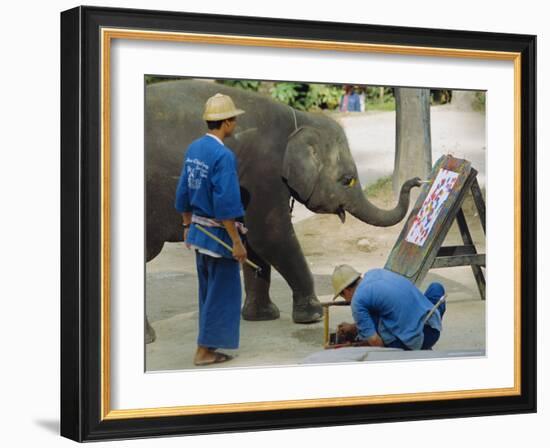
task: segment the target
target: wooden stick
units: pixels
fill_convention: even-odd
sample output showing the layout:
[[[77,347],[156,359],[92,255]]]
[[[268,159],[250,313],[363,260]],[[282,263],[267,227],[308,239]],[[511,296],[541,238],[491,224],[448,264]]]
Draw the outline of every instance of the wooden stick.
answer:
[[[196,228],[220,244],[224,247],[231,252],[232,252],[232,247],[230,246],[222,240],[210,232],[208,231],[200,225],[195,223]],[[256,270],[256,271],[261,272],[261,268],[247,258],[243,261]]]
[[[350,306],[351,304],[351,302],[339,301],[332,301],[330,302],[321,302],[321,304],[323,307],[340,306]]]
[[[327,306],[323,307],[324,313],[324,343],[326,346],[329,342],[329,308],[330,307]]]
[[[446,300],[447,295],[445,293],[439,300],[432,308],[430,311],[424,319],[424,325],[434,313],[437,310],[444,300]]]

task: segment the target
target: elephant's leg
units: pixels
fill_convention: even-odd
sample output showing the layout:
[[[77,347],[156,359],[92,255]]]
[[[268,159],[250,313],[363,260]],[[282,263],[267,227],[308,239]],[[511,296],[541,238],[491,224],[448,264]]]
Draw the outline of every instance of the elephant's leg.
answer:
[[[250,226],[250,236],[255,235],[255,241],[250,241],[260,257],[275,268],[284,278],[293,292],[293,321],[297,323],[309,323],[318,321],[322,318],[323,312],[322,307],[315,294],[313,277],[305,259],[291,223],[289,214],[273,212],[267,215],[265,220],[258,232],[254,231],[254,227]],[[269,228],[271,232],[266,232],[264,228]],[[257,235],[264,235],[263,239]]]
[[[165,240],[155,237],[151,237],[147,236],[146,257],[146,262],[148,262],[155,258],[158,254],[159,255],[163,248]]]
[[[147,262],[151,260],[157,256],[161,251],[165,242],[158,240],[153,240],[152,238],[147,240],[147,253],[146,260]],[[155,331],[149,322],[147,316],[145,316],[144,328],[145,330],[145,344],[150,344],[156,340],[156,335]]]
[[[271,278],[271,266],[258,256],[249,243],[247,245],[248,258],[262,268],[261,272],[256,274],[256,271],[246,264],[243,265],[243,270],[246,296],[242,311],[242,315],[243,319],[251,321],[273,320],[279,318],[280,314],[279,310],[269,297],[269,290]]]
[[[272,252],[268,260],[272,265],[285,279],[293,291],[293,307],[292,318],[295,323],[310,323],[319,321],[322,317],[323,313],[322,307],[315,293],[313,277],[294,232],[292,229],[287,238],[276,248]]]
[[[156,335],[155,331],[149,322],[147,316],[145,316],[145,343],[148,344],[154,342],[156,339]]]

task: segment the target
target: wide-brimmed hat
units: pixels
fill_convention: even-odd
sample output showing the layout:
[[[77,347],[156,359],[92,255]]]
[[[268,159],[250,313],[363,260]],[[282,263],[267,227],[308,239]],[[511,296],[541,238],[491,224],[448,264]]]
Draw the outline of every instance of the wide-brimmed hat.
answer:
[[[206,100],[205,109],[203,115],[203,119],[206,121],[217,121],[232,118],[244,113],[244,110],[238,109],[236,108],[234,103],[230,96],[218,93]]]
[[[360,277],[360,273],[358,272],[352,267],[346,264],[342,264],[335,267],[332,276],[332,283],[334,294],[333,301],[341,294],[344,289],[354,283]]]

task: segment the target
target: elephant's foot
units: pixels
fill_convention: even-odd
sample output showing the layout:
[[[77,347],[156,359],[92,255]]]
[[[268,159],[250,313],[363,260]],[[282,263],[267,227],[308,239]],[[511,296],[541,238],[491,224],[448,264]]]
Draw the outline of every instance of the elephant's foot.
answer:
[[[292,318],[295,323],[313,323],[317,322],[321,320],[323,315],[323,311],[322,306],[318,299],[314,295],[309,297],[304,297],[297,299],[295,298],[293,302],[293,307]]]
[[[149,323],[147,318],[145,321],[145,344],[149,344],[154,342],[156,339],[156,335],[155,331],[151,325]]]
[[[242,319],[250,321],[258,321],[275,320],[280,317],[280,313],[278,308],[271,300],[261,301],[250,299],[247,297],[243,306],[242,311]]]

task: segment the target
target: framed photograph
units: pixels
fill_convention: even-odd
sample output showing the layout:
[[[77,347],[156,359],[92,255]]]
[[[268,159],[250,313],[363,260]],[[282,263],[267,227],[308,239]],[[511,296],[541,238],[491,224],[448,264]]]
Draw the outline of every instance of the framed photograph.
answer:
[[[80,7],[61,13],[61,435],[79,441],[305,427],[536,412],[536,105],[535,36],[91,7]]]

